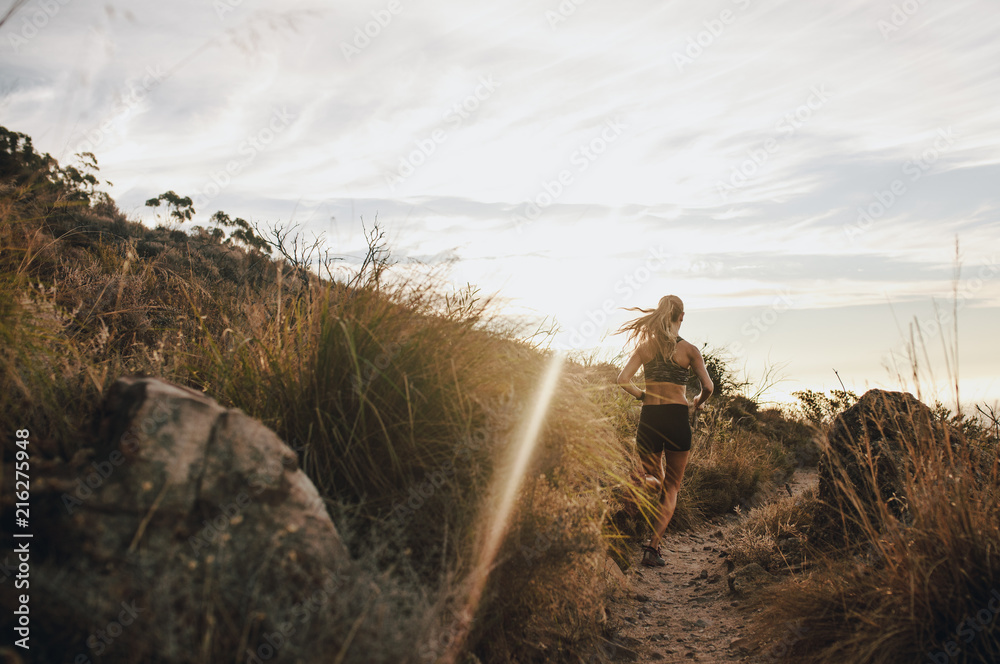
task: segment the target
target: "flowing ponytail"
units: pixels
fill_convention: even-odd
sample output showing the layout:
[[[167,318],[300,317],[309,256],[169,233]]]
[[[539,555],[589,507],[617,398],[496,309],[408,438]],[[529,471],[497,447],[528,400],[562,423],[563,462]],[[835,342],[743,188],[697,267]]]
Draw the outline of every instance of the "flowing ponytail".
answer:
[[[672,295],[667,295],[660,299],[655,309],[645,309],[634,307],[625,310],[632,311],[639,311],[642,315],[619,328],[618,333],[628,333],[628,343],[635,342],[641,345],[647,342],[651,342],[664,358],[671,358],[676,347],[677,336],[671,325],[678,321],[683,313],[683,304],[679,297]]]

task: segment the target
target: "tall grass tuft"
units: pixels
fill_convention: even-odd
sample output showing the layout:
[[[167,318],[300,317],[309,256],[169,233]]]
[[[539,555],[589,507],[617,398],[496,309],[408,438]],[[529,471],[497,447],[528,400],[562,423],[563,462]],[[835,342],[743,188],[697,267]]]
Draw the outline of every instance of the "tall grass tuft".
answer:
[[[406,278],[391,267],[375,233],[368,258],[348,279],[321,279],[284,255],[278,261],[212,231],[146,227],[126,219],[111,201],[78,184],[51,160],[34,154],[28,138],[3,129],[7,150],[0,161],[0,256],[1,420],[4,428],[30,427],[39,452],[57,464],[89,446],[93,413],[110,383],[123,373],[154,376],[192,387],[265,422],[298,452],[303,467],[323,495],[353,555],[366,561],[366,601],[346,593],[345,606],[366,605],[353,624],[329,625],[355,634],[343,661],[433,661],[450,645],[465,582],[492,505],[494,479],[502,474],[508,449],[549,357],[532,339],[495,316],[491,302],[473,290],[447,294],[433,278]],[[628,471],[628,456],[599,402],[592,369],[569,363],[561,376],[511,522],[463,649],[483,662],[579,661],[602,636],[604,591],[602,570],[608,542],[602,527],[610,493]],[[415,640],[401,646],[399,633]]]
[[[799,635],[787,652],[787,661],[836,662],[1000,662],[1000,477],[997,466],[997,441],[986,428],[966,425],[964,437],[940,420],[925,423],[924,416],[902,411],[891,415],[909,422],[916,436],[902,439],[904,496],[898,496],[902,511],[881,500],[872,501],[869,487],[878,485],[874,475],[859,484],[848,477],[841,464],[834,463],[836,490],[843,502],[828,504],[817,510],[811,540],[824,551],[815,570],[776,587],[763,598],[762,639],[783,639],[783,625],[799,620]],[[861,452],[871,447],[865,439],[855,442]]]
[[[551,356],[535,333],[500,319],[491,300],[471,288],[450,293],[433,277],[417,277],[390,264],[376,227],[364,262],[344,278],[329,270],[323,279],[307,268],[316,245],[298,245],[285,228],[255,236],[273,248],[279,259],[218,229],[149,228],[126,218],[110,199],[94,191],[90,176],[34,153],[28,137],[0,128],[0,428],[30,428],[39,454],[55,465],[71,459],[92,443],[92,418],[103,393],[122,374],[154,376],[197,389],[266,423],[297,451],[302,467],[319,489],[352,555],[363,562],[364,579],[331,610],[334,619],[316,646],[348,643],[342,661],[435,661],[462,639],[462,653],[483,662],[587,662],[608,633],[603,572],[609,552],[625,566],[653,511],[652,499],[635,489],[637,404],[613,385],[618,368],[608,363],[565,362],[501,546],[472,619],[463,614],[469,577],[494,510],[499,478],[507,478],[511,448]],[[691,528],[703,519],[729,513],[789,473],[795,455],[783,420],[743,409],[728,413],[721,402],[699,431],[673,528]],[[206,652],[225,652],[229,643],[208,643]]]
[[[457,593],[476,553],[478,528],[488,521],[492,484],[547,361],[544,353],[520,340],[500,334],[488,310],[490,302],[466,293],[458,307],[427,282],[384,282],[377,270],[350,289],[319,282],[295,292],[275,291],[274,300],[249,307],[246,326],[239,334],[202,335],[203,350],[191,358],[190,370],[204,388],[269,424],[300,453],[304,469],[329,499],[352,504],[360,527],[390,541],[384,554],[388,565],[394,557],[431,589],[450,579],[446,594]],[[483,661],[531,661],[558,647],[568,655],[595,635],[603,591],[597,580],[604,557],[602,478],[608,475],[607,460],[622,456],[617,440],[586,391],[586,383],[571,369],[561,378],[508,536],[492,574],[470,643]]]

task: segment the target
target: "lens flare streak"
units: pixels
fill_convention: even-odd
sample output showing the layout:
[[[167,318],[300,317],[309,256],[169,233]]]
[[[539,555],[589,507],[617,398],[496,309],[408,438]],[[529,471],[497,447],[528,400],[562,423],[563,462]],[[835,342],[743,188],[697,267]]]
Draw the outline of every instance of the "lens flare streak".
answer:
[[[449,664],[456,661],[469,630],[490,572],[508,527],[510,516],[532,455],[537,444],[546,415],[560,376],[565,356],[564,352],[555,352],[551,358],[533,399],[534,405],[527,419],[523,421],[517,435],[513,461],[505,472],[497,472],[490,495],[501,495],[493,510],[485,506],[481,521],[487,529],[475,565],[468,578],[468,589],[464,609],[459,617],[458,633],[445,657],[441,661]]]

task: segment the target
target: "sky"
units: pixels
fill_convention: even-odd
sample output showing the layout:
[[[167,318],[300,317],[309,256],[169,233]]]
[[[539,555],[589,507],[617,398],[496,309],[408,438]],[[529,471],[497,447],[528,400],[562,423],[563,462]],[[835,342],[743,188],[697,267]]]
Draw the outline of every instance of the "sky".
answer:
[[[143,201],[169,189],[193,198],[199,224],[219,209],[267,225],[294,225],[307,236],[320,233],[348,265],[364,251],[364,231],[376,221],[386,232],[395,261],[438,267],[457,288],[468,283],[495,297],[501,314],[556,326],[550,345],[621,362],[625,339],[612,333],[635,312],[671,292],[683,298],[687,312],[681,336],[727,356],[753,382],[770,371],[781,378],[764,399],[784,401],[797,389],[914,389],[905,343],[913,335],[919,345],[921,397],[953,404],[956,372],[963,403],[1000,400],[1000,356],[994,341],[1000,317],[1000,113],[1000,8],[987,0],[821,1],[737,0],[678,2],[571,0],[448,3],[381,0],[341,3],[239,0],[103,3],[74,0],[32,0],[22,4],[0,29],[0,124],[33,137],[36,148],[70,164],[78,152],[94,152],[111,197],[133,218],[158,223]]]

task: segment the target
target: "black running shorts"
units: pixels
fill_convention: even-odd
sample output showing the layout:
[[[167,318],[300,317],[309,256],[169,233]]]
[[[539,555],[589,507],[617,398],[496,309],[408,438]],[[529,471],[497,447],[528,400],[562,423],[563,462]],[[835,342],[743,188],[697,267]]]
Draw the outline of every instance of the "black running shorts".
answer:
[[[641,410],[636,441],[640,452],[659,455],[663,451],[690,451],[692,434],[689,422],[689,407],[684,404],[660,404],[658,405],[643,405]]]

